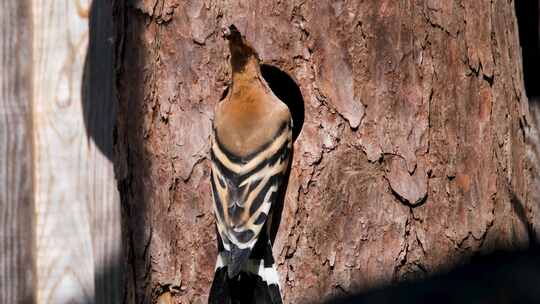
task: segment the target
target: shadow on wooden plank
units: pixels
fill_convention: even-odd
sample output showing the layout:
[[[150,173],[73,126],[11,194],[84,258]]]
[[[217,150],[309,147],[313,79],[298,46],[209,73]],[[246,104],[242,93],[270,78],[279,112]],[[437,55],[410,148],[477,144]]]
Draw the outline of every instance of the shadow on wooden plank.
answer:
[[[114,48],[112,14],[112,7],[110,1],[96,0],[92,2],[89,17],[89,38],[88,51],[86,56],[83,80],[82,104],[84,121],[88,137],[93,141],[99,149],[112,162],[113,132],[115,123],[117,108],[113,93],[114,78],[113,77],[113,54]]]
[[[96,181],[93,189],[88,190],[97,193],[89,193],[88,203],[92,205],[88,207],[92,212],[92,235],[94,258],[94,283],[95,293],[92,298],[86,298],[76,303],[101,303],[106,304],[121,303],[123,270],[122,241],[120,232],[121,220],[119,201],[117,190],[117,184],[112,167],[113,157],[113,135],[116,121],[117,103],[114,97],[114,72],[113,59],[114,53],[112,3],[107,0],[94,0],[91,4],[89,15],[89,39],[82,79],[83,83],[81,95],[84,123],[88,140],[93,141],[98,151],[92,157]],[[107,159],[104,161],[100,153]]]

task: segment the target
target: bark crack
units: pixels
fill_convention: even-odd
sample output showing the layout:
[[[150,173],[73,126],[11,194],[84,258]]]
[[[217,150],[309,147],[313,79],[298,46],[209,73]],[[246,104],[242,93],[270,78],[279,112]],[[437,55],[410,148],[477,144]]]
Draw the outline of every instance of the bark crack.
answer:
[[[440,24],[439,24],[435,22],[430,18],[428,13],[426,13],[425,9],[422,9],[422,15],[427,24],[431,26],[433,28],[437,29],[441,31],[450,37],[455,38],[450,31]],[[430,8],[429,8],[427,9],[434,10]]]
[[[422,259],[417,255],[420,254],[423,258],[426,253],[424,246],[416,230],[418,227],[413,224],[420,220],[415,218],[413,208],[408,206],[409,212],[405,226],[405,232],[403,237],[404,245],[398,254],[398,261],[394,268],[394,273],[393,277],[394,281],[398,281],[405,280],[423,278],[429,273],[425,266],[421,262]],[[410,254],[412,254],[413,258],[410,258]],[[419,249],[420,253],[416,251]],[[413,232],[415,236],[412,236]]]

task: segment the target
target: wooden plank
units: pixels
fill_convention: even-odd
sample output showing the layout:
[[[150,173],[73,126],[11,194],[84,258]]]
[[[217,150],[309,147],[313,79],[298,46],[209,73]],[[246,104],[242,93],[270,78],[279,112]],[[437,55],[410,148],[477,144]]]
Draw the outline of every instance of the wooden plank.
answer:
[[[88,153],[88,142],[84,131],[81,102],[81,89],[83,65],[86,53],[88,32],[87,19],[78,13],[75,1],[48,1],[34,0],[32,9],[33,13],[34,76],[33,81],[35,137],[36,218],[37,282],[37,303],[93,303],[94,291],[94,279],[91,228],[91,217],[85,197]]]
[[[117,303],[119,290],[120,226],[119,202],[112,165],[109,159],[112,145],[112,123],[114,119],[114,109],[100,105],[112,104],[112,48],[111,41],[103,41],[109,33],[92,35],[96,40],[92,42],[87,56],[89,33],[88,27],[89,1],[47,1],[33,0],[34,40],[34,104],[36,172],[37,250],[38,303]],[[100,51],[111,52],[105,55],[93,56]]]
[[[34,297],[32,251],[33,210],[32,189],[31,106],[31,60],[31,34],[30,7],[28,1],[14,0],[1,0],[0,5],[0,303],[33,303]]]

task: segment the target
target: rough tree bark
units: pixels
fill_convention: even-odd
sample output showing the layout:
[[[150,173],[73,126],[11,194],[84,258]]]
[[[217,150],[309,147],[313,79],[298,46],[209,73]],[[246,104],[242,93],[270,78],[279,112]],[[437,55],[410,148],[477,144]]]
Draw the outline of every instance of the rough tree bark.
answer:
[[[235,23],[253,43],[265,63],[278,67],[295,79],[304,97],[305,121],[295,145],[295,153],[279,232],[274,247],[287,303],[303,303],[399,280],[413,279],[457,265],[476,253],[527,246],[530,238],[534,200],[528,195],[530,163],[526,156],[525,130],[529,124],[514,3],[506,0],[454,1],[409,0],[405,1],[213,1],[136,0],[115,2],[117,90],[119,109],[115,142],[115,167],[121,193],[127,270],[125,303],[149,303],[165,290],[171,290],[175,303],[205,303],[213,272],[216,250],[209,186],[208,146],[214,107],[230,81],[226,42],[219,36],[221,26]]]

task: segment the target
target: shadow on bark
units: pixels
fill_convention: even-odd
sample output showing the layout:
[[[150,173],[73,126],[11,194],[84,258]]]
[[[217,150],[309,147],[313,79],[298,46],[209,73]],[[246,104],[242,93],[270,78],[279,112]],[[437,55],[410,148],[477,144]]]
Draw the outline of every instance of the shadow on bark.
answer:
[[[123,1],[113,1],[112,8],[114,35],[115,39],[114,60],[114,90],[118,104],[113,146],[114,150],[115,175],[117,180],[120,198],[122,223],[123,264],[122,303],[149,303],[152,291],[152,272],[150,271],[149,248],[152,237],[151,215],[149,213],[149,185],[144,183],[146,177],[150,175],[149,151],[144,136],[144,113],[146,109],[146,99],[142,91],[145,81],[143,74],[138,68],[146,66],[145,57],[139,48],[129,50],[129,56],[125,54],[125,41],[140,39],[140,33],[144,32],[140,18],[145,19],[144,15],[131,13],[125,8],[128,4]],[[117,75],[123,75],[121,79]]]
[[[325,304],[372,303],[501,303],[540,303],[540,290],[536,286],[540,279],[540,247],[538,243],[532,226],[528,221],[524,202],[514,193],[510,193],[512,207],[520,223],[527,228],[529,239],[529,248],[524,250],[516,250],[510,247],[506,248],[500,248],[488,254],[477,254],[468,261],[446,272],[435,273],[424,279],[407,281],[372,289],[367,291],[355,294],[349,294],[326,301]]]
[[[536,286],[540,280],[540,253],[536,248],[525,251],[517,252],[506,252],[502,251],[483,256],[475,257],[469,263],[444,274],[439,274],[427,279],[414,282],[407,282],[366,292],[361,294],[334,299],[325,303],[330,304],[363,303],[369,304],[374,303],[498,303],[540,303],[540,289]]]
[[[530,187],[533,189],[528,198],[529,206],[523,206],[514,202],[518,201],[513,196],[512,201],[514,211],[519,215],[520,220],[534,217],[540,210],[540,197],[537,192],[540,184],[540,122],[539,118],[540,108],[540,87],[538,83],[540,76],[540,1],[515,1],[514,4],[518,25],[519,39],[522,55],[522,67],[525,90],[528,101],[530,117],[527,121],[528,126],[526,139],[528,152],[528,162],[532,177]],[[538,245],[538,240],[540,229],[538,222],[527,223],[527,226],[530,238],[532,243]]]

